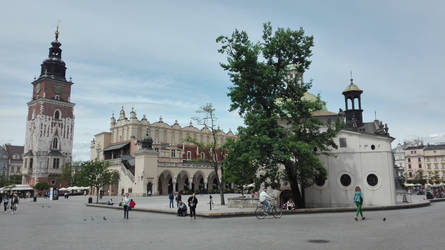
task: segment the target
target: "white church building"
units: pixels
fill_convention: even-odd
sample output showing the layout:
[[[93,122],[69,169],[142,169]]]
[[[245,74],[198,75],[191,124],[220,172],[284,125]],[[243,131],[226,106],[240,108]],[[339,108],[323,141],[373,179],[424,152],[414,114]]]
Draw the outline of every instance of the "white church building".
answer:
[[[340,110],[339,114],[326,111],[318,111],[313,114],[325,121],[334,120],[339,116],[344,117],[346,127],[339,132],[335,139],[339,148],[331,150],[328,156],[320,154],[320,158],[327,171],[327,179],[318,181],[312,186],[305,189],[306,207],[349,207],[354,206],[353,199],[356,185],[360,187],[364,197],[364,206],[381,206],[394,205],[396,201],[395,178],[395,169],[391,143],[394,139],[389,135],[387,125],[377,120],[370,122],[363,122],[362,116],[361,97],[362,91],[355,85],[352,80],[343,93],[345,100],[345,111]],[[282,197],[286,195],[289,191],[282,190]]]

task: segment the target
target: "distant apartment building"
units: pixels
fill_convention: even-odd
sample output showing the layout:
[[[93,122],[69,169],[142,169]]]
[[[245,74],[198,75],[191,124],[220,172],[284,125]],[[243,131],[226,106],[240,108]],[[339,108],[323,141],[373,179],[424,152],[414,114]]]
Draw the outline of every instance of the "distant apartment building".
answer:
[[[424,170],[424,146],[422,145],[420,146],[409,146],[405,148],[405,171],[407,174],[408,179],[413,179],[416,175],[416,173],[420,170]],[[422,173],[425,174],[424,172]]]
[[[429,145],[405,146],[400,144],[393,151],[396,166],[400,166],[401,152],[403,149],[404,153],[404,171],[408,179],[414,179],[420,170],[422,171],[423,178],[430,180],[434,179],[445,180],[445,144],[433,145]]]

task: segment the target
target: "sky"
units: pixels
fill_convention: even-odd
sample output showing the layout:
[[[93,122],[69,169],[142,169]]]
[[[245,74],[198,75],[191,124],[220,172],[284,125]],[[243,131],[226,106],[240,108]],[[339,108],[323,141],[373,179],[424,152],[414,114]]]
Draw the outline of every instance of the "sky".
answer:
[[[40,65],[46,57],[58,22],[60,27],[59,40],[62,44],[62,58],[67,66],[67,78],[72,77],[71,101],[76,104],[74,110],[75,119],[73,160],[89,160],[89,143],[97,133],[108,131],[111,114],[118,114],[122,105],[128,114],[133,106],[140,120],[145,113],[149,122],[157,122],[162,115],[163,121],[173,125],[175,120],[186,127],[201,105],[212,103],[215,107],[221,129],[234,131],[244,123],[236,112],[228,112],[230,100],[227,96],[228,88],[233,85],[218,63],[225,62],[225,57],[217,52],[219,46],[215,40],[219,35],[229,35],[236,29],[245,30],[254,42],[261,38],[263,24],[269,21],[274,28],[304,29],[306,34],[315,36],[311,68],[304,74],[304,79],[313,81],[311,93],[320,95],[327,104],[328,110],[336,112],[345,105],[342,92],[348,85],[351,71],[356,85],[363,90],[362,99],[364,121],[381,120],[389,126],[391,136],[395,137],[394,146],[403,141],[421,138],[428,142],[445,142],[445,91],[443,61],[445,57],[445,28],[443,30],[445,1],[390,0],[360,1],[351,0],[339,1],[230,1],[43,1],[0,1],[0,144],[24,145],[27,104],[31,99],[33,78],[39,75]]]

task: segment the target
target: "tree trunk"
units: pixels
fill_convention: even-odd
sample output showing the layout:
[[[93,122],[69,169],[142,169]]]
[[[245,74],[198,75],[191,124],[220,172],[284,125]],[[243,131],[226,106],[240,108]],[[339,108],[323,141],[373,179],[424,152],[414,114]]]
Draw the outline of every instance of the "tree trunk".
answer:
[[[223,169],[221,166],[221,175],[220,190],[221,201],[221,205],[225,205],[224,192],[225,185],[224,178]]]
[[[96,203],[98,203],[99,199],[99,187],[96,187]]]
[[[287,173],[288,180],[290,184],[292,193],[292,196],[297,207],[300,208],[305,208],[304,195],[305,194],[302,195],[298,182],[297,177],[293,172],[292,166],[285,165],[285,169]],[[302,187],[302,189],[304,193],[304,189]]]

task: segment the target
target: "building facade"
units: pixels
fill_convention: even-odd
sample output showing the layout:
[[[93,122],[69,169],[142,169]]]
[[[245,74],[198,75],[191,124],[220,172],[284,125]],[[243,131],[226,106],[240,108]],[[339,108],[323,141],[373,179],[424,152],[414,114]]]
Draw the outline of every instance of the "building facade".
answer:
[[[194,127],[191,123],[187,126],[181,127],[176,120],[172,126],[164,122],[161,117],[157,122],[150,123],[145,115],[139,120],[135,111],[131,111],[128,119],[122,106],[117,120],[112,116],[110,120],[110,132],[98,133],[90,144],[91,160],[104,160],[110,164],[110,168],[119,172],[120,179],[118,184],[106,188],[106,192],[113,195],[122,194],[128,192],[135,196],[144,196],[148,194],[161,195],[179,191],[216,191],[218,182],[214,169],[209,162],[214,155],[218,161],[222,160],[221,154],[217,152],[201,151],[192,143],[186,141],[188,137],[204,144],[212,144],[212,132],[206,125],[201,129]],[[220,130],[216,135],[217,146],[221,145],[229,138],[236,138],[232,131],[224,132]],[[150,149],[142,147],[143,138],[150,137],[152,141]]]
[[[430,182],[445,182],[445,144],[431,145],[425,145],[421,145],[413,146],[409,146],[405,148],[404,152],[405,156],[405,165],[404,172],[408,180],[412,180],[419,179],[421,174],[423,180],[424,179]]]
[[[70,103],[70,98],[72,81],[66,79],[66,66],[62,58],[61,44],[58,39],[58,28],[55,34],[55,39],[51,44],[48,57],[41,65],[41,72],[39,77],[32,82],[32,97],[31,101],[27,103],[28,107],[28,112],[26,126],[26,131],[22,172],[23,176],[23,184],[28,184],[33,185],[38,182],[46,182],[52,185],[56,185],[56,176],[61,174],[61,166],[67,162],[71,162],[72,154],[74,123],[74,118],[73,111],[74,103]]]
[[[23,164],[24,146],[18,146],[8,144],[4,145],[8,155],[8,172],[9,176],[17,175],[21,175],[21,169],[23,166]]]

